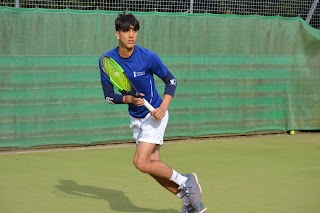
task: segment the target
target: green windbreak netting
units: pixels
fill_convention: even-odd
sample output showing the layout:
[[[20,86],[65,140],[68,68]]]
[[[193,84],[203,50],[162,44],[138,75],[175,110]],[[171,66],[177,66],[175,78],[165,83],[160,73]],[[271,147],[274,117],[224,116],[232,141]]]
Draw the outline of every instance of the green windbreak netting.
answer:
[[[244,134],[258,131],[315,130],[320,130],[320,31],[312,28],[299,18],[291,18],[225,15],[203,15],[151,13],[135,13],[142,24],[137,43],[159,54],[161,58],[177,79],[178,87],[170,108],[170,119],[165,138],[189,136],[198,136],[220,134]],[[117,41],[114,34],[114,20],[117,14],[113,12],[27,9],[20,9],[0,7],[1,32],[0,37],[0,147],[26,147],[42,145],[69,144],[90,144],[98,142],[126,141],[132,138],[126,105],[112,105],[105,103],[101,87],[98,66],[98,59],[101,54],[117,45]],[[157,79],[161,92],[165,86]]]

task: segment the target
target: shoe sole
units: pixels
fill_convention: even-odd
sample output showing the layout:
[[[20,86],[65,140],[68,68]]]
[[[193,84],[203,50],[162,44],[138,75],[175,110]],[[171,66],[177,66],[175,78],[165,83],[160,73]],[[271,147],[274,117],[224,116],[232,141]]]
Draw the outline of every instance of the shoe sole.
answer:
[[[198,213],[205,213],[207,210],[206,206],[205,209],[204,209]]]
[[[196,173],[192,173],[192,175],[195,177],[196,181],[197,185],[198,184],[201,194],[202,192],[202,190],[201,186],[198,181],[198,177],[197,177]]]
[[[199,183],[198,178],[196,174],[197,173],[192,173],[192,174],[195,178],[198,185],[201,193],[202,193],[202,189],[200,184]],[[199,212],[200,213],[205,213],[207,210],[206,206],[204,209]]]

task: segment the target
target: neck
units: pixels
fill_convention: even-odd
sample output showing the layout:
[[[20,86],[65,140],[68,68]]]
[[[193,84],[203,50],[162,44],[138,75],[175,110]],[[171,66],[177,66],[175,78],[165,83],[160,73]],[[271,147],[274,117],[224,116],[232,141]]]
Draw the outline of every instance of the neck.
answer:
[[[123,58],[128,58],[133,54],[134,48],[135,47],[131,48],[123,48],[119,47],[118,50],[118,54]]]

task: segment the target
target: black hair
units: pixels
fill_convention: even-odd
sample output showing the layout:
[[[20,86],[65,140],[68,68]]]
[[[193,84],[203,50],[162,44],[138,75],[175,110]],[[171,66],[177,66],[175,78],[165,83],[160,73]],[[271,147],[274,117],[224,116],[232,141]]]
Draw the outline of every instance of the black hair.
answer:
[[[133,30],[138,31],[140,29],[139,22],[133,14],[122,12],[124,13],[119,14],[116,20],[115,21],[115,27],[116,31],[122,30],[120,31],[125,31],[125,32],[129,30],[130,26],[133,26]]]

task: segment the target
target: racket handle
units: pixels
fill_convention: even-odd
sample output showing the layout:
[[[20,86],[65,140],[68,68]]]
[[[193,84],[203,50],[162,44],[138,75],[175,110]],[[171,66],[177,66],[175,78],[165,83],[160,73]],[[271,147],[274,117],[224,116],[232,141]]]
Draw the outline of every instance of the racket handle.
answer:
[[[144,106],[151,112],[155,110],[155,109],[148,101],[144,99]]]

